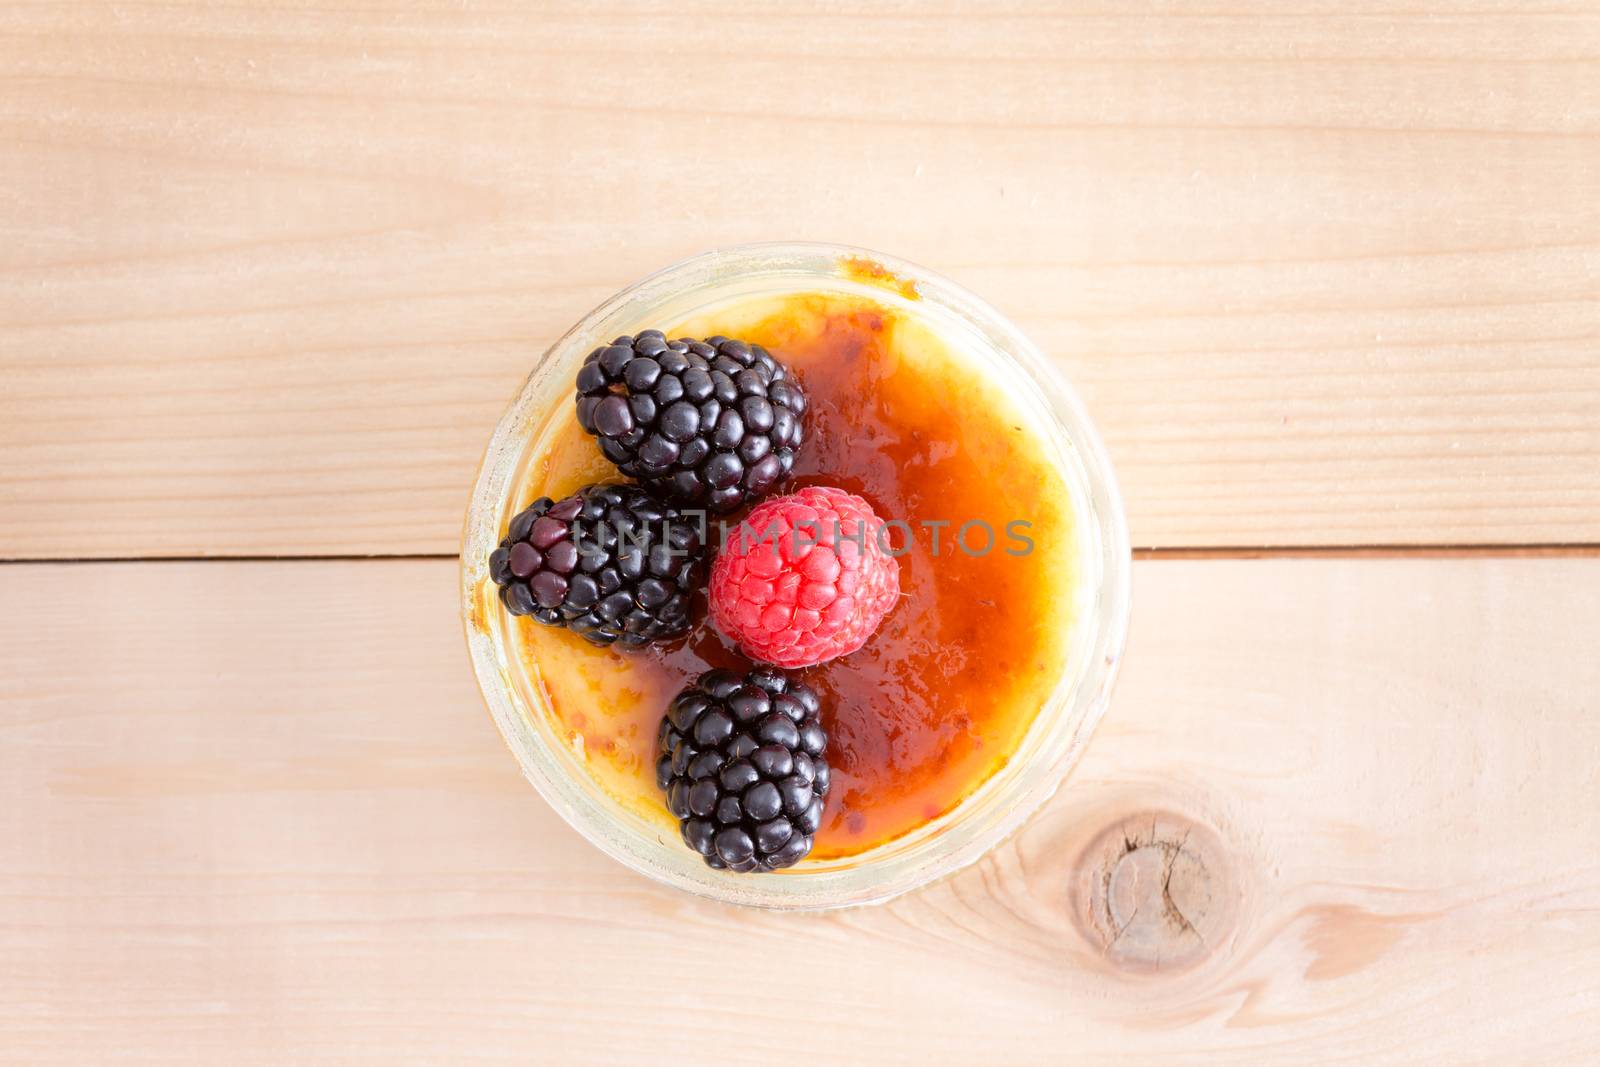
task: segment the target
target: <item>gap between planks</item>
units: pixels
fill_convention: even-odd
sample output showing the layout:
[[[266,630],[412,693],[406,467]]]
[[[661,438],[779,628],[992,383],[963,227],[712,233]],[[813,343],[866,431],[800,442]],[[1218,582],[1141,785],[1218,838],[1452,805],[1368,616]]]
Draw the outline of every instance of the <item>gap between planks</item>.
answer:
[[[1136,548],[1132,553],[1134,560],[1172,560],[1308,558],[1406,558],[1435,559],[1468,558],[1584,558],[1600,556],[1600,543],[1520,544],[1369,545],[1178,547]],[[460,558],[457,553],[411,553],[405,554],[224,555],[206,556],[148,556],[0,559],[0,565],[50,565],[148,563],[371,562],[445,560]]]

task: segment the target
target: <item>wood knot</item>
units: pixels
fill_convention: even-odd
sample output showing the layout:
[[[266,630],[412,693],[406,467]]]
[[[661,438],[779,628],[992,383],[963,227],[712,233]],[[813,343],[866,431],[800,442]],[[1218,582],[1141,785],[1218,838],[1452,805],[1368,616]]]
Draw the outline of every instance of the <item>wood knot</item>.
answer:
[[[1228,938],[1236,921],[1239,893],[1233,867],[1219,837],[1211,828],[1188,818],[1163,811],[1122,818],[1093,838],[1078,865],[1075,909],[1088,939],[1109,961],[1133,971],[1175,971],[1193,966]]]

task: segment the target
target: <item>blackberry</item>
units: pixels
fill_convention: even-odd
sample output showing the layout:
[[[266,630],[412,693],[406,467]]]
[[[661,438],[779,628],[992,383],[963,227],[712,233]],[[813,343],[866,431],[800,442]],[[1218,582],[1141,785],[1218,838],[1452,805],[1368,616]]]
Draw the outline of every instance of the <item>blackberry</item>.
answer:
[[[763,347],[719,336],[668,341],[659,330],[646,330],[635,336],[624,336],[591,352],[577,375],[577,418],[584,430],[598,438],[602,452],[625,473],[662,498],[683,506],[700,506],[714,513],[726,513],[762,497],[791,470],[802,436],[806,396],[791,372]]]
[[[683,840],[712,867],[741,872],[764,872],[791,866],[810,853],[829,789],[830,771],[825,756],[827,740],[819,719],[819,700],[815,691],[775,670],[756,670],[744,675],[713,669],[676,695],[661,723],[658,736],[657,785],[665,792],[668,809],[679,819]]]
[[[570,629],[595,645],[633,648],[689,630],[689,605],[698,582],[703,540],[696,525],[634,486],[592,485],[558,502],[542,497],[512,519],[506,537],[490,555],[489,569],[503,603],[513,615],[530,615],[541,623]]]

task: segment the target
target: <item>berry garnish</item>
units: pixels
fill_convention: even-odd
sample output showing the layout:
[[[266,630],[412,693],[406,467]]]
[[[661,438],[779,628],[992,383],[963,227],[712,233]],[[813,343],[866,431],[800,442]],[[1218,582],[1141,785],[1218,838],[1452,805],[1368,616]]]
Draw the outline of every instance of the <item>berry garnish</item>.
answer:
[[[584,430],[597,438],[604,454],[626,474],[671,503],[725,513],[761,498],[790,471],[803,436],[802,419],[807,400],[794,375],[762,347],[719,336],[668,341],[659,330],[646,330],[635,336],[624,336],[591,352],[577,375],[576,417]]]
[[[596,645],[635,648],[689,629],[689,605],[696,585],[703,547],[697,525],[634,486],[592,485],[558,502],[542,497],[511,520],[506,537],[490,556],[489,571],[508,610],[515,615],[528,615],[545,624],[569,629]]]
[[[790,669],[819,663],[860,649],[895,603],[899,593],[899,566],[880,540],[884,529],[867,502],[838,488],[812,487],[758,505],[729,537],[711,570],[710,610],[717,627],[752,658]]]
[[[819,720],[819,698],[812,689],[773,670],[756,670],[744,675],[714,669],[675,696],[659,727],[656,775],[670,811],[679,821],[684,841],[712,867],[741,872],[764,872],[791,866],[810,852],[829,788],[830,772],[825,756],[827,739]]]

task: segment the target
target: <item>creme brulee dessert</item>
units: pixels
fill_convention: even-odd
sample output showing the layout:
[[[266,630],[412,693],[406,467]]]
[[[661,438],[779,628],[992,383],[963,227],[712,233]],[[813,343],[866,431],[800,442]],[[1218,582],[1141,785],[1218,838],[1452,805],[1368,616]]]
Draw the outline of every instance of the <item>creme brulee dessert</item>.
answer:
[[[884,523],[896,571],[899,592],[863,645],[845,655],[774,673],[811,692],[827,743],[796,807],[816,800],[814,840],[800,865],[872,851],[952,812],[1010,760],[1067,670],[1080,555],[1072,496],[1051,447],[1017,398],[1030,383],[1011,380],[920,311],[915,288],[862,261],[847,270],[847,285],[742,296],[696,310],[680,321],[639,323],[636,331],[660,330],[663,340],[729,338],[765,350],[804,394],[803,439],[765,496],[769,500],[821,485],[859,499]],[[676,836],[688,793],[663,803],[663,786],[689,759],[660,747],[683,740],[662,717],[708,671],[748,672],[765,668],[717,625],[708,609],[705,578],[683,575],[688,632],[631,647],[597,647],[578,632],[539,621],[576,590],[583,577],[570,557],[563,577],[546,574],[545,554],[565,548],[542,546],[537,518],[508,534],[496,563],[507,583],[533,573],[512,632],[525,670],[542,688],[545,715],[596,785],[623,807]],[[579,504],[556,504],[587,486],[629,482],[582,424],[570,396],[535,429],[512,515],[543,497],[549,515],[577,515]],[[621,382],[594,387],[584,417],[593,423],[623,416],[598,404],[630,387]],[[717,558],[717,521],[736,522],[749,508],[708,516],[707,559]],[[726,804],[725,789],[708,787],[702,837],[723,827],[708,805]],[[775,691],[753,696],[762,709],[783,704],[805,728],[799,707]],[[786,774],[801,748],[772,755]],[[777,614],[799,619],[806,603],[803,585],[799,601]],[[746,471],[768,454],[764,445],[747,451]],[[660,421],[668,416],[649,404],[634,409]],[[798,830],[780,825],[773,849]],[[725,809],[730,826],[742,818],[735,802]],[[716,849],[702,840],[709,862],[719,867]],[[675,455],[692,445],[655,443]],[[702,693],[691,712],[716,698]]]

